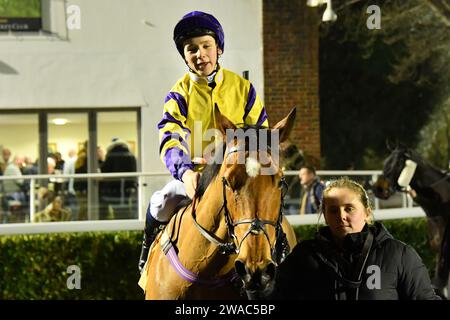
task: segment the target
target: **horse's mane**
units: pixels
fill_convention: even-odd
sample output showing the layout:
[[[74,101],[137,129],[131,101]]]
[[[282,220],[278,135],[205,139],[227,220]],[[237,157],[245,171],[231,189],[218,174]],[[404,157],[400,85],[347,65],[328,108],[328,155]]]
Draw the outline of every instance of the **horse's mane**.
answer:
[[[207,188],[217,175],[220,170],[221,166],[221,163],[219,163],[215,160],[223,157],[226,147],[225,143],[221,143],[219,146],[219,152],[221,153],[216,153],[216,155],[215,159],[212,164],[208,164],[204,169],[199,182],[197,186],[196,193],[196,195],[200,198],[203,196]]]
[[[413,149],[403,146],[398,146],[392,151],[392,155],[394,152],[399,153],[400,153],[404,156],[411,159],[412,160],[422,166],[426,167],[439,173],[444,173],[446,175],[447,171],[440,168],[439,168],[432,163],[428,161],[427,161],[417,152]]]

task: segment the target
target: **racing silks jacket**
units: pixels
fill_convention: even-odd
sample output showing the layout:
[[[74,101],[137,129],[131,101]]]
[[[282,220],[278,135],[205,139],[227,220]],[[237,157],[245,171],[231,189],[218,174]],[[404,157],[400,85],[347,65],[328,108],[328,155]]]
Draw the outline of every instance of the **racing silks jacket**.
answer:
[[[181,180],[182,176],[186,170],[194,168],[191,160],[195,157],[203,157],[203,152],[211,141],[204,135],[208,129],[217,128],[214,117],[214,105],[218,106],[220,113],[237,126],[243,124],[268,126],[267,113],[253,86],[249,81],[230,71],[219,67],[216,73],[209,77],[200,77],[190,71],[174,85],[165,99],[163,118],[158,124],[160,146],[159,150],[161,158],[175,179]]]

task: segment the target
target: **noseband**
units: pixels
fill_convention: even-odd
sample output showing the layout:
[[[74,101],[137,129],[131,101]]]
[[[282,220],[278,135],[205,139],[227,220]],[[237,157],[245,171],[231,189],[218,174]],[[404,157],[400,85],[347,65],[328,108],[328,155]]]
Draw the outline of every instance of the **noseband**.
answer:
[[[395,154],[399,154],[394,162],[396,163],[400,162],[401,168],[399,171],[398,177],[394,178],[393,174],[391,169],[389,176],[383,173],[388,182],[388,186],[389,192],[394,193],[397,191],[403,192],[407,192],[410,188],[410,184],[414,176],[416,169],[417,165],[417,161],[412,159],[412,155],[407,151],[399,150],[397,149],[393,151],[392,156]],[[400,158],[400,160],[396,159]]]
[[[228,183],[225,177],[222,177],[223,203],[219,211],[219,215],[223,209],[227,228],[228,234],[232,241],[228,242],[219,239],[201,226],[196,220],[195,207],[192,211],[192,215],[194,223],[204,237],[219,247],[222,254],[239,254],[241,246],[245,239],[251,234],[257,235],[263,233],[270,245],[272,257],[274,257],[276,253],[275,241],[274,245],[271,244],[270,239],[265,226],[270,225],[274,227],[276,231],[276,240],[279,234],[282,230],[281,223],[282,225],[282,221],[284,202],[284,193],[281,191],[281,200],[278,217],[276,221],[268,220],[262,220],[257,217],[253,219],[244,219],[233,222],[227,205],[226,190]],[[240,243],[237,238],[234,229],[237,225],[248,224],[250,225],[243,237]],[[226,156],[232,153],[246,150],[236,147],[231,147]],[[286,189],[288,186],[283,175],[280,181],[280,187]]]

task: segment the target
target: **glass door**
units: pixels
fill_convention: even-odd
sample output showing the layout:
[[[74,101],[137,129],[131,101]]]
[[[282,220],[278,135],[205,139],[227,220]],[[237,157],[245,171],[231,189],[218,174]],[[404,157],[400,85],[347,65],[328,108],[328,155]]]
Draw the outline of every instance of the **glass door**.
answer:
[[[0,180],[0,223],[21,223],[30,221],[30,179],[23,179],[24,176],[38,173],[39,137],[38,114],[5,114],[0,114],[0,176],[9,180]]]

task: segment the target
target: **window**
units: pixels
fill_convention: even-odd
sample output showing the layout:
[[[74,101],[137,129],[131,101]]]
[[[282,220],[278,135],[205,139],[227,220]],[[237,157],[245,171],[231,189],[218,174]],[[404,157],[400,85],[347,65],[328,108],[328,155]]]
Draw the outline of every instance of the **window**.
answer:
[[[128,176],[109,178],[75,178],[65,179],[57,176],[60,173],[93,173],[102,172],[106,173],[125,172],[135,173],[139,167],[140,141],[140,116],[137,108],[130,108],[119,110],[98,109],[70,110],[54,110],[0,111],[0,158],[5,154],[10,155],[18,169],[11,167],[7,174],[17,173],[17,180],[23,188],[19,188],[13,179],[4,189],[5,181],[0,181],[3,186],[0,190],[0,223],[37,221],[45,216],[45,208],[59,196],[63,210],[71,211],[70,220],[134,219],[138,217],[138,189],[136,177]],[[49,179],[33,179],[35,184],[30,183],[31,177],[21,177],[17,170],[22,171],[22,175],[48,173],[56,176]],[[5,170],[9,160],[0,159],[0,173]],[[35,199],[33,206],[30,199]],[[42,161],[36,161],[39,157]]]
[[[139,150],[138,137],[138,113],[134,111],[110,111],[97,113],[97,138],[99,155],[101,162],[99,165],[101,172],[105,173],[124,172],[137,172]],[[138,217],[137,180],[135,177],[122,177],[120,178],[106,178],[100,181],[99,188],[100,193],[99,202],[99,219],[134,219]]]
[[[55,37],[63,40],[67,40],[68,34],[66,24],[66,9],[64,0],[0,0],[0,33],[5,32],[13,32],[18,33],[25,32],[30,35],[35,36],[35,34]]]
[[[139,157],[139,153],[137,141],[138,139],[138,134],[137,111],[119,111],[115,112],[109,111],[107,112],[98,112],[98,143],[101,148],[106,151],[115,142],[112,140],[121,140],[128,145],[131,152],[135,157]]]
[[[0,31],[38,31],[42,28],[41,9],[41,0],[0,0]]]
[[[38,118],[37,114],[0,114],[0,171],[3,171],[3,176],[17,176],[17,180],[6,180],[0,182],[0,223],[19,223],[29,221],[30,212],[29,208],[30,204],[30,189],[29,180],[24,180],[19,176],[30,174],[37,174],[37,165],[36,161],[39,153],[38,146],[39,141]]]
[[[70,157],[70,154],[77,154],[80,150],[84,148],[84,144],[88,139],[88,117],[86,112],[72,113],[57,113],[49,112],[48,117],[48,138],[47,142],[49,147],[47,152],[52,153],[60,152],[63,160],[67,161]],[[51,150],[52,147],[55,150]]]

